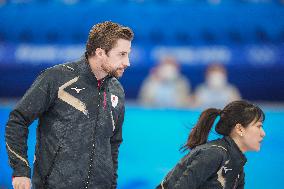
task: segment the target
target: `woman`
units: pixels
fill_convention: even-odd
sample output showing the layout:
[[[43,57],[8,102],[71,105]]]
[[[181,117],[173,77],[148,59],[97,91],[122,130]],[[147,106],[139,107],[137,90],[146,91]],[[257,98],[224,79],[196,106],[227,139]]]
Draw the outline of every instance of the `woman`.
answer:
[[[244,188],[244,170],[243,168],[246,162],[246,158],[243,152],[250,151],[259,151],[261,142],[265,135],[262,125],[265,118],[263,111],[257,106],[245,101],[234,101],[229,104],[222,110],[211,108],[206,110],[201,114],[197,123],[191,132],[186,143],[183,147],[184,150],[191,150],[168,174],[164,180],[160,184],[157,188],[161,189],[240,189]],[[210,142],[207,142],[208,135],[212,127],[215,120],[219,116],[221,116],[215,127],[216,132],[224,136],[222,139],[218,139]]]

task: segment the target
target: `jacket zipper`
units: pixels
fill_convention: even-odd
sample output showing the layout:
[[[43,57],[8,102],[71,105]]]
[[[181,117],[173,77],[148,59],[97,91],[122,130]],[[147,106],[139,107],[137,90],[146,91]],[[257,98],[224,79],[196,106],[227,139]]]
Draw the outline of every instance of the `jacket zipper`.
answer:
[[[84,189],[88,189],[90,180],[90,177],[92,166],[94,156],[95,146],[95,132],[98,120],[99,110],[101,102],[101,90],[103,83],[104,85],[104,80],[103,80],[100,87],[99,88],[98,98],[99,100],[97,107],[96,116],[96,124],[93,131],[93,138],[92,151],[90,156],[89,165],[87,176],[87,177]]]

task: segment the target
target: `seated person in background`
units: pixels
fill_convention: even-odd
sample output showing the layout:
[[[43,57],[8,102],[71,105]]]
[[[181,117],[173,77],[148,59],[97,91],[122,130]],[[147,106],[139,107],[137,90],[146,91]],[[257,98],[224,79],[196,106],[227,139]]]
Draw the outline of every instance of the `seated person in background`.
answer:
[[[139,95],[139,100],[141,105],[155,107],[186,107],[188,106],[190,90],[190,84],[188,80],[180,73],[179,66],[175,58],[167,56],[168,57],[163,57],[156,67],[154,67],[150,74],[144,81],[141,88]]]
[[[194,94],[193,106],[196,107],[205,108],[212,107],[217,108],[221,108],[225,106],[229,102],[241,99],[241,96],[238,89],[232,85],[228,83],[226,70],[224,66],[220,64],[212,64],[207,68],[206,73],[206,79],[205,83],[202,84],[197,87]]]

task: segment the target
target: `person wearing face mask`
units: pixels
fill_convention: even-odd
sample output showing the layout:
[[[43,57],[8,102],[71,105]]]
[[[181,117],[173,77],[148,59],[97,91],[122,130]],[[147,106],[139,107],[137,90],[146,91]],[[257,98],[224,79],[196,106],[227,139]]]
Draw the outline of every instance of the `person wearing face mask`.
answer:
[[[189,102],[190,88],[190,83],[180,72],[179,67],[174,57],[167,56],[162,58],[158,65],[154,68],[150,74],[145,80],[142,85],[139,95],[139,100],[141,104],[145,106],[160,107],[177,107],[175,108],[183,107],[187,107]]]
[[[211,107],[220,108],[224,107],[224,105],[232,101],[238,100],[242,98],[241,97],[239,90],[234,86],[229,83],[228,82],[227,77],[227,73],[224,67],[220,64],[212,64],[207,68],[206,73],[206,82],[197,87],[196,91],[195,89],[194,100],[195,106],[202,108],[206,108]]]

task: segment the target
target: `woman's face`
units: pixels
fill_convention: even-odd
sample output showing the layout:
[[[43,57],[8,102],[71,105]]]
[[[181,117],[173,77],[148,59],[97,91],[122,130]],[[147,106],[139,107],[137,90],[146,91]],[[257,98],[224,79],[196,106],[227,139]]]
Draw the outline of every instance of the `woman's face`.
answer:
[[[254,121],[247,126],[249,127],[244,128],[242,133],[241,140],[243,151],[259,151],[260,149],[261,143],[265,135],[265,133],[262,126],[262,122],[261,121],[257,121],[257,122]]]

